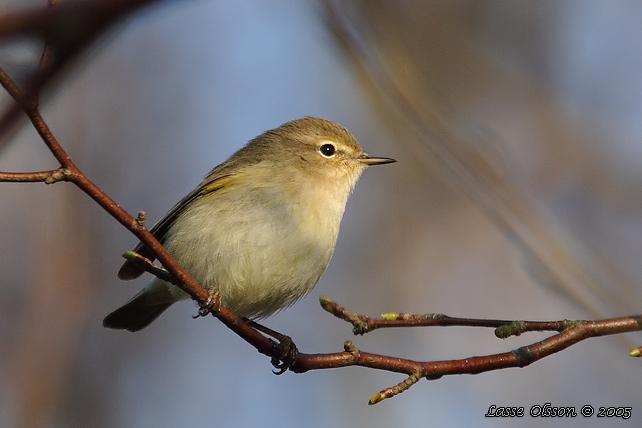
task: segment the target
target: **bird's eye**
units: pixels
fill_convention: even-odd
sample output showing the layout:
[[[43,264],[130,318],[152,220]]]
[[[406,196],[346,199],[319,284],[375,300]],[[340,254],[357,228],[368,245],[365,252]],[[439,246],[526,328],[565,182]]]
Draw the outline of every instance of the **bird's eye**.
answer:
[[[336,150],[335,146],[331,144],[323,144],[320,148],[319,150],[321,154],[327,157],[331,157],[335,154]]]

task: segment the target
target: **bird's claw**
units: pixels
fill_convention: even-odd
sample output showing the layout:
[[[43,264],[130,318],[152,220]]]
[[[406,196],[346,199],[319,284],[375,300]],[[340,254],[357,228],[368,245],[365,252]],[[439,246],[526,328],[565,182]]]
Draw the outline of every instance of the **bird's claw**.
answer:
[[[275,353],[277,347],[280,345],[284,351],[279,355],[274,355],[271,361],[272,365],[278,370],[273,370],[273,374],[280,375],[287,371],[296,361],[298,354],[298,349],[290,337],[283,335],[278,338],[280,343],[273,342]]]
[[[195,319],[205,316],[209,314],[218,312],[221,304],[221,294],[217,291],[210,291],[207,301],[202,304],[199,303],[199,308],[197,314],[192,317]]]

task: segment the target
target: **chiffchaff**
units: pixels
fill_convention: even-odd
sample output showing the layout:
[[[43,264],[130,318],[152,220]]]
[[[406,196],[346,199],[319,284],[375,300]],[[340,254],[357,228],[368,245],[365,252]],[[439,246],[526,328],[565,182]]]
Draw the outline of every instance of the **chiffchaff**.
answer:
[[[345,128],[325,119],[307,117],[286,123],[255,138],[226,161],[213,169],[199,186],[171,209],[151,231],[183,268],[207,290],[219,290],[222,304],[238,316],[254,319],[263,318],[291,305],[311,291],[325,270],[333,253],[347,199],[363,170],[369,165],[392,163],[394,159],[369,157]],[[147,326],[172,304],[189,296],[180,288],[155,277],[149,284],[130,301],[107,316],[103,322],[104,327],[137,331]],[[128,260],[119,271],[119,279],[128,280],[139,277],[145,270]],[[154,255],[141,243],[133,251],[151,259]]]

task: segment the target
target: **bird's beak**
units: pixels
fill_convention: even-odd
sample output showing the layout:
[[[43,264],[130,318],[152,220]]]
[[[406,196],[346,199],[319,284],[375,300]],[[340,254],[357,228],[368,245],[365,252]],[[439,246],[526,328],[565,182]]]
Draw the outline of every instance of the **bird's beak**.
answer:
[[[364,155],[358,158],[357,160],[362,163],[366,165],[381,165],[396,162],[396,160],[395,159],[380,157],[371,157],[367,155],[364,154]]]

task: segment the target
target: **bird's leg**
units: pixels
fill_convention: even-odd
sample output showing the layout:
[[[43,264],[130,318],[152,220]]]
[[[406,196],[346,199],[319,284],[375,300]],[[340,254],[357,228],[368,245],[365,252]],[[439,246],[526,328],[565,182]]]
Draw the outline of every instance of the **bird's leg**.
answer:
[[[277,340],[284,350],[282,355],[278,356],[273,356],[271,361],[273,365],[279,371],[274,371],[275,374],[279,375],[288,370],[288,368],[292,366],[296,360],[298,353],[298,349],[290,337],[282,334],[264,326],[250,319],[244,318],[244,320],[249,326]]]

